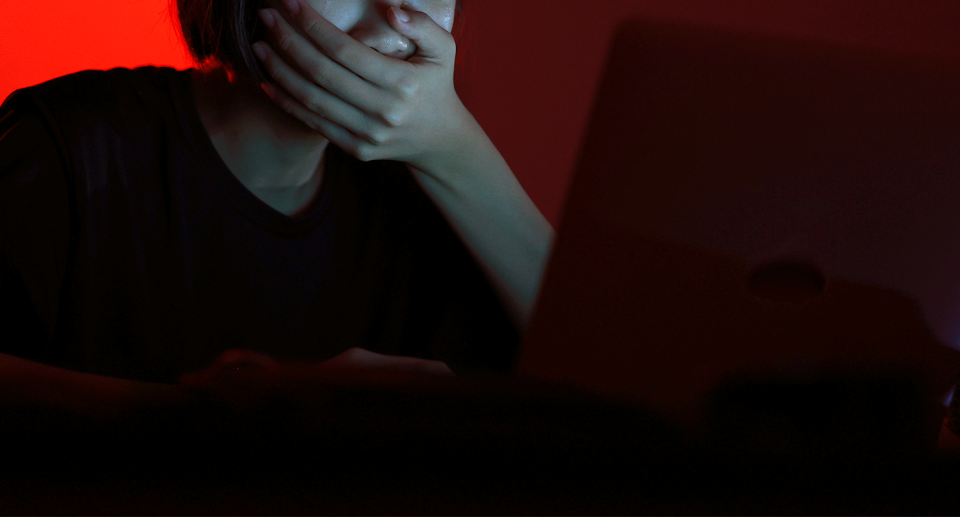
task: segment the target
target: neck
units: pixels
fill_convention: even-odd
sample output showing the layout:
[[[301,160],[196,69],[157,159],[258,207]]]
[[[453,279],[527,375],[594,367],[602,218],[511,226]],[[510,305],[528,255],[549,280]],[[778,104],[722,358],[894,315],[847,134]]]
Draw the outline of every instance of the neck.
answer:
[[[198,108],[210,138],[228,167],[251,191],[269,192],[277,196],[289,195],[303,197],[305,191],[320,183],[322,157],[329,141],[315,131],[281,109],[265,94],[255,81],[230,76],[221,70],[205,72],[193,70],[193,86]]]

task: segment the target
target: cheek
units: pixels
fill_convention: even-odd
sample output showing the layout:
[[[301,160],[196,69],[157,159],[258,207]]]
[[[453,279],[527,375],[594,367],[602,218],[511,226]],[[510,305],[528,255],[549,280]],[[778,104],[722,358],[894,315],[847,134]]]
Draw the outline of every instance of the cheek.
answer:
[[[451,7],[447,8],[434,10],[425,10],[426,13],[440,26],[448,32],[452,31],[453,26],[455,19],[455,8]]]
[[[451,15],[437,22],[442,27],[448,32],[452,32],[453,25],[454,19],[452,15]]]
[[[338,3],[338,2],[331,0],[303,0],[308,4],[315,10],[320,14],[324,14],[325,10],[329,9],[330,5]]]
[[[306,0],[321,16],[332,23],[341,30],[347,32],[347,28],[355,24],[362,14],[362,0]]]
[[[401,7],[406,10],[411,10],[424,12],[436,23],[448,32],[451,32],[455,21],[456,4],[456,0],[410,0],[403,2]]]

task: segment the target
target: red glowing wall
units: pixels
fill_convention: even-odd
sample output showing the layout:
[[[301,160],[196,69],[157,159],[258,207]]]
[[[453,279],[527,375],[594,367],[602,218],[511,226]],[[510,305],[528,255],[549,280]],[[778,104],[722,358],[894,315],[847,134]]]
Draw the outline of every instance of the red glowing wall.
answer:
[[[608,40],[618,21],[631,15],[906,51],[960,57],[960,2],[949,0],[912,1],[894,0],[651,0],[471,0],[467,7],[467,34],[460,47],[466,54],[457,76],[458,92],[509,162],[519,180],[549,220],[556,225],[603,63]],[[167,0],[101,0],[96,2],[49,0],[43,3],[6,1],[0,25],[0,99],[18,88],[80,70],[159,65],[181,68],[190,66],[167,14]]]

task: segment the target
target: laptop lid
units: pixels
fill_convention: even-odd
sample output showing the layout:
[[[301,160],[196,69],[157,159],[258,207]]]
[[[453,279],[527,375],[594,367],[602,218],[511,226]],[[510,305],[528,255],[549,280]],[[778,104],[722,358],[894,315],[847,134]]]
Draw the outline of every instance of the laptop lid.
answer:
[[[636,20],[621,25],[614,38],[535,311],[517,366],[517,374],[566,381],[652,407],[673,418],[690,421],[700,418],[706,393],[732,373],[803,370],[817,364],[911,370],[929,380],[931,390],[947,391],[960,372],[959,354],[947,347],[960,345],[960,62]],[[801,295],[791,301],[776,301],[760,292],[779,283]]]

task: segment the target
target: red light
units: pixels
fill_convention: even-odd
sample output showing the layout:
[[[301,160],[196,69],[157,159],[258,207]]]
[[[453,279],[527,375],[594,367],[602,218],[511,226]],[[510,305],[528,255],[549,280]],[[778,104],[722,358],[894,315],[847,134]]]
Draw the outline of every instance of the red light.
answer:
[[[0,86],[0,99],[5,99],[12,91],[64,75],[87,69],[133,68],[146,65],[169,66],[180,69],[192,66],[180,42],[168,12],[168,0],[102,0],[95,2],[79,2],[75,0],[51,0],[42,4],[27,2],[10,2],[4,5],[4,15],[0,20]]]

